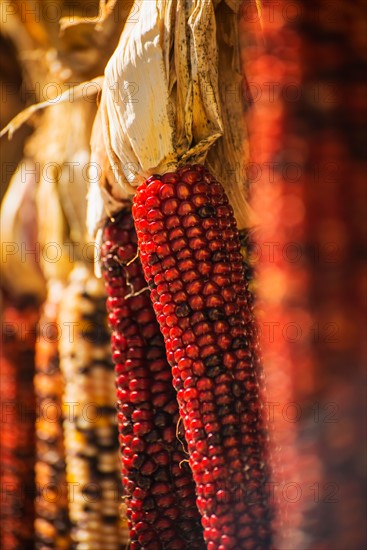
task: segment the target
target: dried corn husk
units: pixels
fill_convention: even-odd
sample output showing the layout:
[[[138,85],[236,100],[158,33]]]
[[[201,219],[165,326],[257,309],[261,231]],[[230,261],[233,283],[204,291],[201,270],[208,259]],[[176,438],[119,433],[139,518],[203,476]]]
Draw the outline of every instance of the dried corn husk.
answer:
[[[62,168],[65,161],[87,162],[91,124],[93,117],[93,106],[86,96],[83,107],[90,112],[89,133],[81,116],[72,117],[71,112],[74,106],[70,101],[70,90],[65,99],[69,99],[67,104],[61,106],[56,98],[50,98],[45,104],[54,105],[54,111],[59,110],[60,116],[45,115],[39,118],[36,130],[25,146],[25,156],[14,175],[2,205],[1,226],[4,244],[2,251],[3,284],[14,295],[31,293],[43,300],[46,294],[45,283],[39,268],[40,263],[45,278],[54,277],[65,278],[71,269],[69,258],[63,243],[69,239],[65,218],[59,195],[59,182],[67,187],[67,175],[63,176]],[[67,90],[62,84],[63,71],[55,50],[50,47],[54,41],[52,27],[41,18],[47,11],[44,4],[34,2],[27,6],[21,2],[4,1],[1,5],[4,15],[4,29],[19,48],[21,62],[25,72],[25,87],[39,99],[50,96],[45,87],[50,81],[53,90]],[[33,105],[15,117],[2,132],[10,135],[34,113],[40,108]],[[85,204],[85,191],[75,192],[77,204]],[[79,225],[84,224],[85,209],[79,213]],[[67,122],[75,140],[71,143],[66,126]],[[87,130],[84,141],[80,137]],[[63,193],[68,197],[68,189]]]
[[[91,163],[99,167],[99,171],[94,178],[90,176],[88,196],[87,219],[87,227],[90,237],[95,240],[96,245],[95,264],[95,274],[100,278],[101,272],[99,262],[99,252],[102,241],[102,225],[95,222],[98,220],[104,220],[106,217],[111,218],[113,214],[121,209],[121,205],[126,203],[130,194],[126,190],[119,186],[112,186],[110,182],[114,182],[114,175],[108,157],[102,136],[102,126],[101,113],[99,108],[94,122],[91,141]]]
[[[135,22],[127,21],[118,46],[106,68],[100,108],[105,147],[115,176],[107,192],[119,203],[121,188],[132,196],[140,182],[153,173],[163,173],[189,161],[206,162],[209,168],[224,185],[231,200],[240,226],[249,225],[249,213],[246,198],[245,166],[248,160],[247,133],[244,118],[245,106],[240,93],[241,74],[238,49],[237,22],[238,2],[219,0],[176,0],[168,2],[136,0],[132,13],[139,14]],[[92,231],[96,232],[101,225],[102,219],[96,219]],[[230,101],[228,94],[233,88],[238,101]],[[106,179],[100,185],[106,188]]]
[[[102,137],[102,128],[101,111],[99,109],[95,118],[92,132],[91,143],[91,155],[90,160],[91,164],[98,166],[99,171],[95,173],[95,178],[90,175],[89,182],[87,220],[87,229],[92,237],[96,218],[101,220],[105,216],[111,217],[112,213],[117,211],[121,207],[121,203],[125,202],[129,198],[129,193],[121,187],[114,188],[111,183],[114,179],[113,173]]]
[[[45,111],[42,123],[28,142],[26,148],[28,159],[23,161],[15,174],[2,206],[2,237],[5,243],[19,249],[19,253],[3,256],[4,279],[14,288],[15,293],[32,291],[44,299],[45,295],[44,283],[37,264],[41,263],[45,277],[65,279],[72,268],[73,261],[81,257],[87,261],[92,259],[86,248],[88,241],[85,222],[86,214],[86,199],[89,162],[89,145],[92,122],[95,114],[95,103],[81,100],[74,103],[69,101],[60,102],[51,109]],[[36,252],[27,255],[27,262],[24,261],[26,250],[33,248]],[[39,232],[37,236],[36,216],[39,224]],[[29,224],[22,230],[21,223]],[[29,220],[31,207],[33,218]],[[29,203],[28,210],[24,206]]]
[[[77,259],[83,255],[83,247],[87,242],[85,220],[86,214],[87,175],[89,168],[89,143],[92,124],[95,113],[95,104],[84,100],[73,102],[68,101],[60,103],[45,111],[42,124],[27,147],[37,156],[40,170],[40,179],[37,197],[41,233],[40,238],[43,244],[50,242],[57,242],[62,246],[65,239],[73,241],[73,249],[63,250],[61,256],[64,267],[48,264],[45,268],[49,271],[48,276],[57,276],[56,270],[65,270],[67,265],[71,269],[73,260]],[[65,228],[57,227],[52,217],[44,215],[45,207],[48,203],[58,212],[58,219],[66,218],[69,230],[69,237],[65,233]],[[56,194],[52,199],[52,189]]]
[[[85,78],[91,78],[103,73],[104,68],[107,61],[113,52],[126,19],[134,0],[99,0],[98,16],[86,18],[85,13],[91,11],[91,2],[86,7],[82,1],[80,7],[73,5],[74,12],[60,19],[60,57],[75,74],[81,75]],[[98,6],[98,0],[93,0],[92,5]]]
[[[9,293],[15,297],[30,295],[38,298],[41,303],[46,295],[45,280],[39,266],[41,252],[37,237],[37,221],[35,199],[35,193],[37,182],[37,171],[35,163],[32,159],[24,159],[13,176],[3,200],[0,212],[0,222],[2,245],[1,267],[2,271],[2,285]]]
[[[249,144],[245,112],[248,108],[242,93],[243,77],[240,61],[238,22],[238,11],[241,3],[234,0],[228,0],[219,3],[216,9],[216,15],[218,58],[218,81],[222,121],[224,130],[222,138],[218,139],[208,152],[205,163],[211,172],[215,174],[225,187],[229,199],[233,207],[236,218],[240,228],[249,227],[255,222],[255,218],[248,202],[249,183],[247,179],[247,167],[249,160]]]
[[[42,65],[45,60],[45,52],[57,52],[57,60],[54,66],[54,75],[57,71],[60,81],[69,78],[76,80],[91,78],[103,72],[105,64],[116,46],[123,23],[129,13],[133,0],[120,1],[114,0],[83,0],[79,1],[57,0],[1,0],[1,5],[5,32],[13,38],[31,71],[29,76],[33,79],[38,65]]]
[[[38,237],[42,251],[41,266],[47,280],[53,279],[65,281],[73,266],[73,249],[69,234],[70,230],[60,196],[60,181],[63,171],[63,164],[67,157],[66,152],[67,146],[65,138],[62,133],[61,114],[66,117],[65,122],[68,122],[67,112],[61,104],[54,107],[53,111],[57,116],[52,118],[52,111],[46,111],[41,124],[28,144],[28,150],[36,156],[39,169],[39,179],[36,197],[39,225]],[[52,261],[52,254],[58,254],[58,261]],[[78,187],[76,187],[76,195],[78,195]],[[78,224],[78,219],[73,223]]]

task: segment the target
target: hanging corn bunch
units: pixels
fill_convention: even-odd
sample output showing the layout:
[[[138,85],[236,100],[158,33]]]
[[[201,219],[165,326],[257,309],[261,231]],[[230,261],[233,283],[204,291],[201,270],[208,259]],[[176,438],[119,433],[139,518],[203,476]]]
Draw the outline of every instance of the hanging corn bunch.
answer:
[[[144,4],[137,2],[141,16],[135,26],[123,32],[118,48],[107,66],[101,105],[104,143],[115,178],[115,184],[101,180],[101,198],[115,213],[123,192],[134,196],[133,216],[137,233],[141,262],[164,339],[185,431],[190,463],[196,485],[197,501],[208,548],[268,548],[270,544],[270,516],[267,489],[268,476],[265,448],[265,438],[259,392],[259,372],[253,333],[253,319],[248,300],[247,284],[244,276],[237,223],[228,200],[230,196],[240,228],[250,223],[244,189],[243,168],[247,158],[243,103],[226,101],[230,83],[241,84],[237,46],[236,13],[220,2],[194,3],[185,7],[178,1],[164,7],[155,2]],[[111,91],[113,82],[123,88],[129,81],[136,84],[135,92],[124,105]],[[148,89],[151,81],[158,99],[152,106],[149,94],[139,94],[139,90]],[[218,59],[232,69],[218,69]],[[142,48],[140,43],[149,35],[149,46]],[[143,114],[149,111],[149,119]]]
[[[10,135],[31,116],[35,129],[2,206],[2,278],[0,291],[3,339],[0,357],[2,415],[1,444],[1,546],[4,550],[139,549],[268,550],[272,548],[354,550],[366,547],[363,511],[363,406],[359,398],[361,349],[357,327],[362,325],[363,279],[362,255],[365,87],[360,77],[366,62],[361,2],[286,1],[182,0],[90,0],[0,0],[4,30],[0,43],[13,42],[24,74],[24,101],[41,102],[24,110],[3,130]],[[251,203],[262,226],[254,238],[259,258],[256,304],[269,394],[270,442],[268,446],[254,298],[247,282],[251,277],[249,230],[255,220],[248,202],[248,122],[258,177]],[[111,353],[103,284],[91,274],[85,227],[87,161],[103,173],[90,183],[88,223],[93,235],[102,244],[100,265],[107,290],[108,321],[113,332]],[[250,91],[256,90],[254,113],[243,100],[237,16],[242,16],[243,62]],[[96,97],[101,98],[90,155],[88,147]],[[36,332],[39,304],[46,298],[43,314]],[[105,72],[102,96],[100,75],[116,46]],[[48,260],[53,245],[61,261]],[[8,170],[12,160],[5,154],[2,168]],[[46,115],[33,114],[56,103]],[[275,522],[270,502],[275,499]]]
[[[103,234],[102,260],[103,272],[108,294],[107,304],[112,332],[112,345],[116,371],[119,427],[122,456],[122,472],[130,530],[131,550],[142,548],[151,549],[204,549],[200,518],[196,506],[195,489],[184,446],[184,437],[179,424],[179,415],[170,367],[167,363],[163,339],[147,292],[142,268],[137,255],[137,240],[131,214],[127,208],[114,221],[107,224]]]
[[[59,348],[60,356],[60,367],[65,377],[65,388],[63,402],[66,461],[66,472],[69,494],[69,506],[72,528],[71,535],[74,547],[78,549],[98,549],[113,550],[125,548],[128,540],[124,515],[120,520],[119,509],[121,497],[119,471],[117,427],[115,409],[114,375],[109,342],[110,337],[107,326],[105,307],[105,298],[102,282],[96,280],[86,265],[77,264],[71,274],[70,282],[63,295],[58,321],[61,332]]]
[[[226,95],[231,82],[241,83],[237,52],[236,13],[220,2],[216,4],[195,2],[188,9],[178,1],[163,7],[157,3],[137,3],[141,16],[133,28],[126,28],[115,53],[108,64],[100,108],[105,148],[116,180],[102,179],[99,200],[104,202],[107,212],[115,213],[123,206],[124,195],[134,195],[133,213],[143,271],[150,290],[154,309],[164,338],[189,454],[189,460],[196,486],[197,505],[201,514],[205,540],[209,549],[270,547],[270,515],[267,490],[268,475],[265,448],[265,438],[259,392],[259,372],[253,333],[253,317],[249,304],[237,223],[227,196],[230,196],[240,228],[250,224],[243,183],[243,167],[247,157],[244,147],[245,133],[243,102],[226,102]],[[111,92],[113,83],[123,88],[133,81],[137,86],[125,103]],[[157,102],[151,103],[149,95],[138,92],[149,87],[150,80],[156,91]],[[218,58],[227,63],[231,68],[218,70]],[[148,34],[150,47],[140,45]],[[101,220],[95,219],[95,230],[101,227]],[[122,223],[119,214],[115,224]],[[204,161],[214,175],[203,166]]]

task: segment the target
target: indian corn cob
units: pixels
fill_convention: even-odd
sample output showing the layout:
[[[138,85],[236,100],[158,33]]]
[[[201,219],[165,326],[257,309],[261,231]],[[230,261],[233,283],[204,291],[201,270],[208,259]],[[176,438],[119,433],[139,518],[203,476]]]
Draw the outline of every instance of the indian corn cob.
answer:
[[[295,385],[310,377],[312,360],[310,341],[307,337],[291,341],[298,326],[304,335],[308,333],[306,325],[310,321],[306,305],[309,295],[307,278],[303,257],[296,261],[304,227],[299,180],[302,153],[293,154],[300,142],[289,134],[290,142],[284,149],[282,135],[289,122],[283,115],[296,107],[293,100],[288,101],[282,91],[291,89],[301,91],[298,51],[298,38],[283,15],[287,2],[282,0],[275,9],[273,19],[263,14],[262,24],[241,19],[242,31],[257,48],[245,48],[243,52],[243,67],[256,102],[250,118],[250,140],[254,165],[259,168],[260,176],[252,186],[251,205],[258,217],[258,229],[255,234],[257,265],[257,288],[261,305],[258,316],[261,328],[261,347],[269,397],[269,451],[271,456],[274,510],[273,528],[275,548],[292,548],[311,547],[309,535],[302,525],[302,518],[306,510],[310,511],[315,505],[312,493],[308,488],[320,482],[320,463],[316,454],[309,453],[306,447],[301,448],[300,426],[303,420],[294,422],[293,410],[299,411],[299,402],[295,392]],[[276,83],[276,92],[262,93],[257,97],[256,90],[264,88],[268,82]],[[297,491],[297,499],[288,498],[287,487]],[[289,174],[291,181],[283,187],[283,177]],[[311,424],[306,424],[304,432],[310,434]],[[288,44],[283,51],[281,44]],[[284,160],[278,164],[280,156]],[[311,442],[307,435],[306,442]]]
[[[276,548],[308,548],[358,549],[367,546],[365,524],[365,471],[360,468],[365,438],[361,422],[364,411],[358,388],[363,386],[361,340],[357,327],[365,316],[362,286],[363,257],[361,245],[366,201],[362,201],[362,173],[366,171],[365,158],[366,81],[359,75],[366,71],[366,57],[362,46],[365,36],[361,3],[296,0],[292,6],[296,17],[287,17],[288,2],[284,0],[275,3],[265,0],[263,4],[263,29],[252,36],[249,18],[241,18],[249,45],[244,52],[244,69],[257,97],[251,125],[251,142],[254,162],[261,174],[253,188],[252,205],[259,217],[260,227],[256,240],[258,255],[258,285],[264,321],[270,322],[274,332],[263,330],[262,347],[271,401],[277,403],[272,429],[281,464],[273,460],[274,480],[281,497],[276,509],[287,508],[277,531],[275,543]],[[297,496],[286,492],[291,481]]]
[[[242,549],[249,550],[270,548],[270,512],[268,499],[267,474],[264,462],[265,435],[262,423],[257,368],[251,347],[252,321],[249,314],[246,279],[244,275],[239,236],[233,212],[222,187],[202,165],[192,165],[161,176],[152,176],[140,186],[134,198],[133,215],[137,232],[141,260],[156,314],[164,337],[168,360],[172,368],[173,380],[184,425],[191,466],[196,486],[198,508],[201,514],[208,550]]]
[[[131,541],[131,550],[190,549],[201,549],[205,548],[195,497],[195,488],[185,451],[182,427],[178,425],[179,415],[176,397],[172,382],[171,370],[167,362],[164,343],[147,290],[140,261],[137,257],[137,239],[131,212],[124,210],[112,221],[108,222],[104,230],[102,253],[102,268],[108,294],[109,323],[112,329],[112,345],[117,381],[118,413],[122,460],[122,471]]]
[[[34,383],[37,405],[36,434],[36,460],[35,472],[37,496],[35,503],[35,526],[36,548],[43,550],[67,550],[70,546],[70,531],[65,469],[65,460],[63,434],[62,397],[64,389],[63,377],[59,367],[59,359],[58,346],[60,333],[57,321],[59,302],[63,289],[63,285],[55,280],[49,282],[48,298],[43,307],[43,312],[39,324],[39,332],[36,347],[36,371]]]
[[[1,402],[2,414],[0,435],[1,449],[0,463],[1,469],[1,516],[1,533],[0,537],[1,547],[7,550],[31,550],[33,546],[34,496],[35,491],[33,474],[34,466],[34,432],[35,404],[33,390],[34,362],[34,350],[36,339],[36,328],[38,320],[38,307],[33,298],[23,297],[14,301],[5,295],[3,304],[2,325],[2,342],[0,348]]]
[[[320,459],[323,468],[320,499],[314,498],[316,506],[305,514],[303,528],[307,536],[312,526],[315,541],[314,548],[357,549],[367,546],[367,533],[365,528],[366,506],[366,469],[360,466],[365,452],[366,430],[366,401],[362,399],[360,389],[365,386],[365,373],[361,365],[366,363],[366,352],[358,327],[365,326],[366,312],[366,258],[362,251],[365,247],[367,209],[365,197],[367,168],[366,157],[366,123],[367,110],[366,79],[359,76],[367,72],[367,58],[364,50],[366,15],[363,2],[350,4],[347,0],[326,4],[318,0],[312,8],[306,0],[301,3],[302,16],[300,25],[295,25],[301,42],[302,90],[309,90],[311,86],[321,91],[317,101],[308,101],[306,92],[301,94],[294,120],[288,104],[285,111],[293,134],[284,136],[285,148],[294,143],[300,125],[308,130],[306,142],[301,142],[301,149],[310,153],[304,165],[311,167],[300,181],[304,198],[306,239],[304,246],[310,250],[309,275],[310,310],[317,330],[312,339],[315,356],[311,376],[302,382],[295,367],[295,395],[297,402],[309,403],[311,389],[313,399],[321,404],[320,422],[314,422],[314,464]],[[316,172],[320,182],[315,193],[314,185]],[[314,24],[312,18],[318,11],[321,15]],[[333,491],[332,497],[325,496],[330,487]]]
[[[97,280],[85,264],[77,264],[71,274],[69,285],[63,295],[58,321],[61,331],[60,346],[60,367],[65,377],[64,410],[64,429],[69,506],[72,528],[71,535],[74,548],[81,550],[115,550],[124,549],[128,541],[126,519],[119,514],[121,487],[119,471],[117,422],[115,410],[115,398],[114,375],[110,347],[110,334],[108,330],[103,283]]]

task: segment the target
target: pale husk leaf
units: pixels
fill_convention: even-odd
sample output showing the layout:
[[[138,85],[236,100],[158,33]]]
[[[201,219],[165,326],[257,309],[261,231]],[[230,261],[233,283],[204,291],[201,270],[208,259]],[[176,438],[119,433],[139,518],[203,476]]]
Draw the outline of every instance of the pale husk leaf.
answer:
[[[134,24],[127,22],[118,45],[106,68],[100,108],[104,143],[114,175],[111,192],[116,198],[118,186],[132,197],[140,182],[153,173],[164,173],[188,162],[205,162],[227,189],[240,228],[250,224],[247,202],[247,186],[244,166],[248,160],[247,133],[244,117],[246,105],[242,97],[233,104],[226,96],[226,87],[236,85],[240,89],[241,73],[239,63],[237,25],[238,2],[218,0],[174,0],[170,2],[155,0],[144,2],[137,0],[133,7],[139,16]],[[101,226],[101,220],[95,219],[95,229]]]
[[[35,193],[37,182],[37,171],[35,163],[32,159],[24,159],[19,165],[11,180],[1,205],[0,216],[0,222],[2,246],[1,271],[1,286],[14,297],[21,297],[27,295],[31,295],[43,301],[46,295],[46,288],[45,281],[39,266],[41,251],[37,239],[37,220],[35,198]]]

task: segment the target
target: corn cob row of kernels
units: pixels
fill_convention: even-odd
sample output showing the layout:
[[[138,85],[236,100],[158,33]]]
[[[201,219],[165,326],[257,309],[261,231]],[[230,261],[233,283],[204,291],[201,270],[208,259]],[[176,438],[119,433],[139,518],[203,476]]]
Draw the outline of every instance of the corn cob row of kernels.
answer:
[[[256,303],[256,281],[255,276],[254,243],[252,232],[246,228],[238,232],[239,234],[244,275],[245,279],[245,291],[247,303],[248,319],[246,327],[251,347],[253,365],[259,381],[260,389],[263,388],[264,383],[263,374],[263,367],[261,361],[261,356],[259,338],[259,328],[254,311]],[[266,452],[269,450],[267,445],[264,450]]]
[[[62,295],[63,286],[56,281],[49,284],[48,298],[43,307],[43,313],[39,323],[38,339],[36,346],[36,371],[34,383],[37,405],[36,434],[36,459],[35,474],[37,494],[35,504],[35,526],[36,548],[43,550],[65,550],[70,548],[70,529],[65,469],[65,459],[63,433],[62,400],[64,385],[63,377],[59,367],[59,356],[58,345],[60,334],[57,322],[59,300],[58,296]]]
[[[259,391],[259,398],[262,404],[268,402],[266,387],[266,382],[264,376],[264,368],[260,342],[260,334],[258,320],[255,313],[257,305],[257,294],[258,288],[256,274],[256,245],[252,231],[248,229],[241,229],[239,233],[244,276],[245,276],[245,290],[248,307],[248,321],[246,327],[248,335],[252,358],[252,365],[258,381]],[[264,409],[262,412],[262,425],[266,436],[266,440],[263,446],[263,457],[264,465],[263,469],[264,473],[265,489],[268,496],[269,507],[268,524],[269,537],[273,540],[274,530],[274,519],[275,515],[274,510],[275,506],[274,495],[271,490],[273,483],[273,475],[272,466],[274,457],[269,439],[269,417]]]
[[[209,550],[239,549],[248,550],[270,548],[269,511],[267,477],[264,461],[265,436],[262,424],[257,373],[254,363],[248,326],[251,321],[238,232],[232,209],[222,187],[204,167],[196,164],[162,176],[153,176],[140,186],[134,199],[133,213],[138,239],[141,260],[155,310],[164,338],[185,430],[198,497],[197,501]]]
[[[119,472],[117,421],[115,410],[115,381],[110,346],[110,335],[108,330],[103,283],[95,278],[85,265],[77,265],[71,275],[71,279],[60,306],[59,323],[61,332],[60,347],[60,367],[65,377],[65,389],[63,402],[64,416],[64,434],[66,457],[66,470],[69,494],[68,498],[72,529],[71,534],[74,548],[81,550],[117,550],[126,548],[128,537],[126,518],[120,516],[121,484]]]
[[[136,258],[137,240],[132,217],[130,211],[122,211],[113,222],[109,222],[104,231],[104,243],[102,249],[102,266],[108,294],[107,304],[110,324],[113,331],[112,338],[113,357],[116,365],[119,427],[122,456],[122,472],[131,537],[131,550],[190,549],[203,549],[204,544],[200,519],[195,500],[195,486],[183,447],[184,436],[178,426],[179,415],[175,392],[173,387],[171,370],[167,362],[164,343],[147,290],[140,261]]]
[[[249,311],[252,313],[252,318],[254,318],[253,312],[256,295],[255,282],[254,268],[253,251],[254,243],[252,235],[250,230],[246,229],[241,229],[239,233],[244,272],[246,283],[246,294]]]
[[[0,547],[9,550],[29,550],[33,548],[34,499],[35,493],[33,472],[34,468],[34,439],[35,403],[33,389],[34,363],[34,351],[36,339],[36,330],[38,319],[38,309],[32,300],[16,304],[6,297],[2,314],[2,340],[0,348],[0,390],[2,413],[0,436],[1,449],[0,462],[1,501],[0,510]]]

